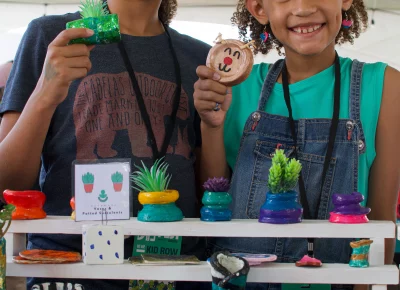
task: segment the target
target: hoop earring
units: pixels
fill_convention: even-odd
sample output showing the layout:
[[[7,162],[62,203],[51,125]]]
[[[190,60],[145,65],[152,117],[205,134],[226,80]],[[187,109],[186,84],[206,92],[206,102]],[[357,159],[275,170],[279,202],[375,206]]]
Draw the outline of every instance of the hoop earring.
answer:
[[[266,27],[265,25],[264,30],[262,34],[260,34],[261,41],[264,43],[266,43],[270,36],[269,33],[268,33],[266,28],[267,26]]]
[[[349,19],[347,12],[348,11],[344,11],[344,18],[342,22],[342,27],[346,29],[350,29],[348,28],[352,27],[353,23],[353,21]]]

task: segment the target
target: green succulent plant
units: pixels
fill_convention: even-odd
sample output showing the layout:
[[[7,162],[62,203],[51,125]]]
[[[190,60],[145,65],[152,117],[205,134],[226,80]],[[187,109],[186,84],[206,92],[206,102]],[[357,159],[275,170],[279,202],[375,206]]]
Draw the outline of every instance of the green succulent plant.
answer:
[[[104,2],[100,0],[88,0],[84,1],[81,1],[81,6],[79,6],[80,10],[81,10],[80,14],[82,18],[98,17],[105,16],[109,14],[109,12],[107,8],[107,2]]]
[[[88,172],[86,174],[82,175],[82,180],[84,184],[93,184],[94,182],[94,175]]]
[[[0,212],[0,240],[6,234],[11,224],[12,216],[13,211],[15,210],[15,206],[11,204],[8,204],[4,206],[4,207]]]
[[[138,170],[131,175],[131,179],[135,185],[133,188],[139,191],[144,192],[158,192],[165,191],[168,187],[171,179],[171,175],[167,174],[167,170],[169,165],[165,162],[161,162],[161,159],[155,161],[154,165],[149,169],[146,166],[142,160],[142,167],[135,165]]]
[[[300,162],[294,158],[292,159],[287,158],[284,153],[284,150],[276,150],[276,151],[272,159],[272,165],[269,171],[269,175],[268,186],[272,193],[283,193],[288,191],[292,189],[296,186],[302,167]]]
[[[118,172],[114,172],[116,173],[112,174],[111,179],[113,183],[122,183],[123,181],[123,177],[122,173]]]

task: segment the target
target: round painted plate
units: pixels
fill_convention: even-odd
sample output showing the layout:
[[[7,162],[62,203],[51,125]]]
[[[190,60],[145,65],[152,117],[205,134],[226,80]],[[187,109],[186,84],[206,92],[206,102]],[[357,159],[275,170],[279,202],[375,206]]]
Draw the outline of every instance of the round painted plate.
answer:
[[[73,262],[77,262],[81,261],[82,258],[80,253],[74,252],[59,251],[51,250],[26,250],[19,253],[19,255],[23,258],[30,260],[41,261]]]
[[[262,263],[276,261],[277,257],[276,255],[268,254],[258,254],[240,253],[232,253],[233,256],[236,256],[241,257],[247,260],[251,266],[254,265],[258,265]]]
[[[216,44],[210,51],[207,58],[206,65],[221,75],[219,82],[227,86],[234,86],[244,81],[249,75],[252,69],[254,61],[252,50],[248,47],[240,48],[246,44],[238,40],[228,39]]]
[[[42,260],[44,261],[36,260],[30,260],[23,258],[19,256],[14,256],[12,261],[18,264],[59,264],[70,263],[72,262],[58,261],[50,261]]]

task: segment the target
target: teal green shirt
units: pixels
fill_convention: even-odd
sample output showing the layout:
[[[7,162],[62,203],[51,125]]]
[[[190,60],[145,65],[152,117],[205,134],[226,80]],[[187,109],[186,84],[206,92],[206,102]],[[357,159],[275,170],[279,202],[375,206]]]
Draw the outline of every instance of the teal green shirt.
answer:
[[[365,64],[363,69],[361,99],[361,120],[366,140],[366,153],[361,155],[359,162],[358,191],[364,195],[366,201],[368,194],[368,182],[369,172],[376,155],[375,146],[375,138],[383,90],[385,69],[387,65],[383,63]],[[254,66],[250,75],[246,81],[233,88],[232,103],[226,117],[224,135],[227,161],[230,167],[234,168],[240,144],[243,129],[247,119],[258,107],[258,103],[263,83],[269,68],[269,64],[262,63]],[[290,85],[290,94],[294,119],[327,118],[332,118],[333,110],[334,84],[334,65],[327,69],[305,80]],[[349,102],[350,84],[352,60],[347,58],[340,58],[341,66],[341,97],[340,118],[344,119],[349,118]],[[266,112],[277,115],[288,116],[288,111],[284,100],[282,84],[276,83],[266,106]]]

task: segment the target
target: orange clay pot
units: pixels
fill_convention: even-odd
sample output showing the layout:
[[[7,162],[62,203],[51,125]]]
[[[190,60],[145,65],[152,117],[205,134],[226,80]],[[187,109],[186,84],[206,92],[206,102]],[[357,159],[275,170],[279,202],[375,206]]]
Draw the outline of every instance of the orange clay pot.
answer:
[[[12,220],[38,219],[42,219],[46,217],[46,213],[44,212],[43,207],[46,198],[45,194],[39,191],[20,191],[4,190],[3,195],[5,200],[8,204],[12,204],[16,207],[14,212],[12,214]]]

